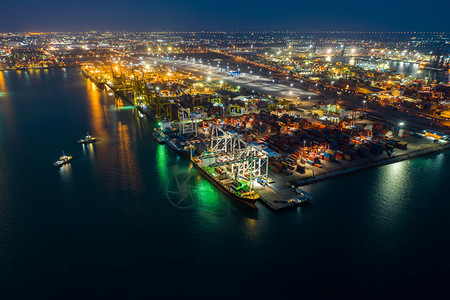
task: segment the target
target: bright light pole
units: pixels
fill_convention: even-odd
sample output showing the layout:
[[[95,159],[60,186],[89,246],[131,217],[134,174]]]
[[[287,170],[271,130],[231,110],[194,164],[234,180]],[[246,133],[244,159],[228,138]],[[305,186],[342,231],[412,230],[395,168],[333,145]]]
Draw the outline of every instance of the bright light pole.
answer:
[[[401,122],[397,125],[399,125],[398,136],[401,137],[403,136],[403,130],[404,122]]]

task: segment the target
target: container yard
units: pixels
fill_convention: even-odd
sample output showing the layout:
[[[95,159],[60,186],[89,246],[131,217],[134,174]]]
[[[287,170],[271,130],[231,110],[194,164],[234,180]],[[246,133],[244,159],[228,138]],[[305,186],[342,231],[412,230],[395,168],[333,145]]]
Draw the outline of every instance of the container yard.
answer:
[[[450,148],[448,141],[435,134],[419,132],[413,129],[408,130],[386,123],[358,122],[347,127],[329,124],[323,124],[319,121],[306,118],[289,116],[285,114],[280,117],[274,114],[261,113],[242,117],[223,123],[226,129],[235,132],[240,132],[245,140],[267,153],[269,158],[268,185],[255,185],[255,189],[261,196],[261,201],[274,211],[298,206],[296,188],[305,185],[321,180],[370,167],[383,165]]]
[[[216,82],[163,66],[148,70],[141,66],[134,69],[117,68],[120,73],[115,73],[115,68],[104,65],[84,67],[83,72],[99,87],[106,85],[135,106],[142,112],[156,120],[159,126],[155,132],[158,142],[164,143],[179,154],[190,158],[201,174],[231,198],[241,201],[256,209],[255,201],[259,201],[274,211],[297,207],[311,202],[312,196],[298,188],[317,181],[370,167],[383,165],[450,148],[445,134],[411,128],[403,124],[372,117],[366,109],[346,109],[334,103],[325,104],[309,103],[310,107],[301,109],[291,101],[277,99],[269,95],[250,93],[222,82]]]

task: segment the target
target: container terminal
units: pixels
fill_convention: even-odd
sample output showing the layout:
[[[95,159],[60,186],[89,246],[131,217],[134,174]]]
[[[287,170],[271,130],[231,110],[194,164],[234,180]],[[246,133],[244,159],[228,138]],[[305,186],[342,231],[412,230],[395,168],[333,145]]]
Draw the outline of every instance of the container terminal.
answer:
[[[305,101],[299,105],[294,100],[281,99],[261,91],[249,90],[221,80],[213,80],[185,69],[163,64],[144,62],[129,57],[128,61],[106,61],[87,64],[81,68],[83,73],[99,89],[109,89],[138,108],[140,112],[155,120],[156,125],[154,138],[190,160],[203,176],[232,199],[242,202],[255,209],[257,200],[275,212],[303,204],[296,189],[317,181],[370,167],[392,163],[437,151],[442,151],[450,148],[447,134],[431,129],[380,118],[369,109],[333,102]]]

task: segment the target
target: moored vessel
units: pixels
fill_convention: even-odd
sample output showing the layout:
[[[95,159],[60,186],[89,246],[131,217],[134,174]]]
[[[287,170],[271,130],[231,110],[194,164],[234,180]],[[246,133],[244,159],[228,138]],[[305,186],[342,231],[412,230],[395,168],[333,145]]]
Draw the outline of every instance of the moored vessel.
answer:
[[[193,145],[188,142],[184,142],[180,141],[177,137],[167,137],[165,141],[168,146],[178,153],[185,156],[191,156],[191,152],[193,154],[196,149]]]
[[[234,176],[223,166],[216,166],[213,164],[208,165],[204,165],[204,162],[208,160],[207,154],[203,154],[200,156],[192,158],[192,161],[195,167],[201,172],[204,177],[218,188],[227,195],[234,199],[243,203],[247,205],[256,210],[257,208],[255,203],[260,197],[247,183],[236,176]]]

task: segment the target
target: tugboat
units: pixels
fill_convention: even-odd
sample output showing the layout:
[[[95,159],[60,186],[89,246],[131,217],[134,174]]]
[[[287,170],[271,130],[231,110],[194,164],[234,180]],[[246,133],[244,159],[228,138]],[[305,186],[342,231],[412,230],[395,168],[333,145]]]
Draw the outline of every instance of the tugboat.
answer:
[[[87,134],[84,139],[81,139],[76,142],[79,144],[84,144],[96,142],[96,138],[89,135],[89,132],[87,132]]]
[[[63,151],[63,155],[59,158],[59,160],[52,164],[54,165],[52,166],[59,167],[63,165],[71,162],[72,160],[72,156],[67,156]]]
[[[153,135],[154,140],[158,142],[160,144],[164,144],[165,142],[165,140],[160,129],[156,128],[153,133],[152,135]]]

